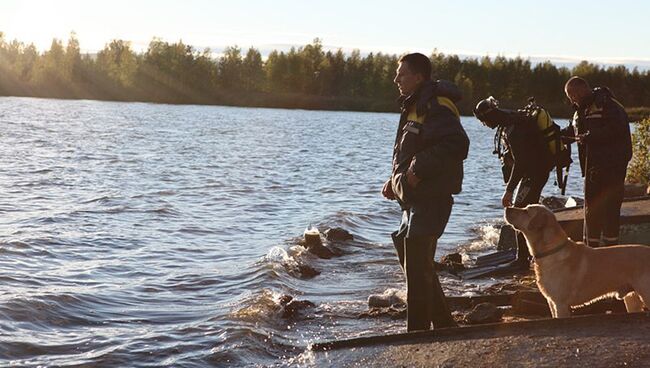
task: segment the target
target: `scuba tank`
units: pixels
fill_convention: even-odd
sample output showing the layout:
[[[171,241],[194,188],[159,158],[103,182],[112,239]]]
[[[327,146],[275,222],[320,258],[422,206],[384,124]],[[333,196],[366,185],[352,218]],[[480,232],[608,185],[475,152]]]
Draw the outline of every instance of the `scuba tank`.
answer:
[[[528,103],[523,109],[519,110],[531,119],[536,125],[542,137],[544,144],[547,148],[552,158],[553,165],[556,170],[556,184],[560,188],[562,196],[565,194],[570,164],[572,163],[570,147],[562,142],[560,133],[561,129],[552,119],[549,113],[542,107],[536,103],[534,97],[528,98]]]

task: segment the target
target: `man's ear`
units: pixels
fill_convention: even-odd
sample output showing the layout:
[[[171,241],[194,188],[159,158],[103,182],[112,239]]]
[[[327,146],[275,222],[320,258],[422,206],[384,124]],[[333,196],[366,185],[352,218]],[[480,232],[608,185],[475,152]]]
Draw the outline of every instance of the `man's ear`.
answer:
[[[546,214],[542,213],[537,213],[530,221],[528,227],[529,229],[538,230],[542,228],[546,225],[547,220],[546,218]]]

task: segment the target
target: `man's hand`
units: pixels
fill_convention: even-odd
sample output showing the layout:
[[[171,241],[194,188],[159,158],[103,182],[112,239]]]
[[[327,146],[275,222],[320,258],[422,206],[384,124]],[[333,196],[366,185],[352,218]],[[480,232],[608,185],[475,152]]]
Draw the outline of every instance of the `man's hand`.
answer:
[[[512,201],[513,197],[513,192],[505,191],[501,199],[502,205],[505,209],[507,207],[512,207],[513,205]]]
[[[415,188],[421,180],[421,179],[416,176],[411,168],[409,168],[406,173],[407,183],[413,188]]]
[[[589,134],[589,132],[581,134],[579,134],[575,136],[575,141],[580,144],[581,144],[585,143],[585,139]]]
[[[392,186],[391,179],[388,179],[383,186],[382,191],[382,195],[386,198],[390,200],[395,200],[395,196],[393,190],[392,191]]]

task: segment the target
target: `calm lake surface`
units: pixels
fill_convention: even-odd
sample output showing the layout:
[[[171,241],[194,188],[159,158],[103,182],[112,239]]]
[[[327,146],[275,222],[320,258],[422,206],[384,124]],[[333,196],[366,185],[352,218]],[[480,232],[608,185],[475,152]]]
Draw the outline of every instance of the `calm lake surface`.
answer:
[[[359,314],[368,310],[367,296],[405,287],[389,235],[399,224],[400,213],[396,203],[382,199],[379,189],[388,177],[398,114],[313,111],[17,98],[0,98],[0,355],[0,366],[97,366],[126,367],[282,366],[298,363],[309,342],[404,331],[405,321],[382,318],[359,318]],[[495,247],[503,186],[498,160],[492,153],[493,132],[471,117],[461,118],[471,140],[470,157],[466,160],[464,190],[457,198],[445,235],[440,239],[436,257],[458,250],[470,258]],[[312,224],[322,231],[339,226],[353,233],[355,240],[335,245],[341,255],[330,259],[317,258],[298,244],[305,228]],[[485,285],[441,277],[447,293],[457,295],[479,291]],[[315,304],[288,317],[280,303],[284,294]],[[567,194],[581,195],[580,171],[573,165]],[[300,272],[307,266],[321,273],[311,278]],[[544,194],[558,194],[550,179]]]

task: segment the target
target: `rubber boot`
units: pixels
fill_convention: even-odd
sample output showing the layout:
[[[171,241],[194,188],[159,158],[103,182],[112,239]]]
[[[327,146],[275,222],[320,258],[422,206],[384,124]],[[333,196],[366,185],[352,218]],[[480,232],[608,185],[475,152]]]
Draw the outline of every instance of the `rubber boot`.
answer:
[[[436,238],[431,236],[411,236],[404,239],[405,270],[407,283],[407,331],[429,330],[433,321],[436,328],[456,326],[452,318],[437,276],[433,267],[433,256],[436,244]]]
[[[434,268],[433,272],[432,299],[432,322],[434,328],[442,328],[459,327],[452,316],[439,280]]]

